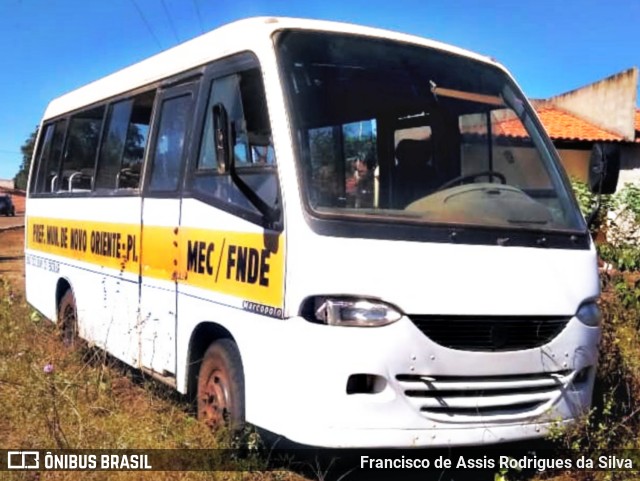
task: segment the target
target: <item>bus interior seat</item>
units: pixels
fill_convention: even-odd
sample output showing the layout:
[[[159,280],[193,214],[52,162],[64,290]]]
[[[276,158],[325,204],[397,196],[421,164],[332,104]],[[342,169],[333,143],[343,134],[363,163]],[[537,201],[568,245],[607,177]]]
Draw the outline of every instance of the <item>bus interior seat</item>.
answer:
[[[403,139],[397,145],[395,155],[397,162],[395,167],[394,186],[395,208],[403,208],[412,202],[427,195],[438,185],[437,173],[432,161],[432,146],[430,140]]]

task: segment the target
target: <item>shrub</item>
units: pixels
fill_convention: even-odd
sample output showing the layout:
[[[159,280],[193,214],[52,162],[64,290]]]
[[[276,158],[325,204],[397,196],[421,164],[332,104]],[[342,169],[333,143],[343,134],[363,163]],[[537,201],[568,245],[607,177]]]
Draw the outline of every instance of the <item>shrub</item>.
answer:
[[[598,250],[601,260],[622,271],[632,271],[640,269],[640,187],[632,184],[627,184],[615,194],[601,196],[600,210],[591,227],[592,232],[599,241]],[[597,204],[596,196],[591,193],[587,185],[574,179],[572,185],[582,213],[585,217],[589,216]]]

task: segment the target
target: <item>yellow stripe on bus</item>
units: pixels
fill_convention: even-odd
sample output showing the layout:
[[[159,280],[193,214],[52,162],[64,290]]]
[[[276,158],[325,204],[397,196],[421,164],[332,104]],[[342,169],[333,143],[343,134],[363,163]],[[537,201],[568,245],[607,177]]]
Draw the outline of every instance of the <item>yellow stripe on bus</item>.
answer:
[[[196,228],[185,228],[144,225],[142,236],[138,225],[65,220],[29,217],[27,221],[27,248],[33,250],[132,273],[141,272],[141,276],[164,280],[169,280],[238,297],[245,300],[279,308],[283,306],[284,258],[282,235],[271,233],[245,233],[218,231]]]
[[[284,252],[282,235],[271,233],[244,233],[217,231],[195,228],[180,228],[177,236],[180,249],[178,260],[178,276],[179,282],[232,295],[266,305],[278,307],[283,307],[284,263]],[[144,239],[148,239],[145,226]]]
[[[139,272],[140,243],[139,235],[140,227],[136,225],[105,223],[29,217],[27,221],[27,248],[47,253],[133,273]]]

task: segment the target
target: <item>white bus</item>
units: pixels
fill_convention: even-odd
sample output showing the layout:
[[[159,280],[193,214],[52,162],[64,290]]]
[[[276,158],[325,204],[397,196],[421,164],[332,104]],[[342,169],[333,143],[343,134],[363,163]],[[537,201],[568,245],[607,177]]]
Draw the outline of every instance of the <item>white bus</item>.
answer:
[[[67,341],[77,335],[197,399],[198,417],[212,427],[249,423],[299,443],[329,447],[451,446],[501,442],[542,436],[554,422],[569,423],[590,407],[600,337],[596,252],[555,151],[529,103],[507,71],[492,59],[413,36],[347,24],[284,18],[253,18],[229,24],[53,100],[44,113],[31,170],[26,217],[26,286],[28,301],[46,316],[57,321]]]

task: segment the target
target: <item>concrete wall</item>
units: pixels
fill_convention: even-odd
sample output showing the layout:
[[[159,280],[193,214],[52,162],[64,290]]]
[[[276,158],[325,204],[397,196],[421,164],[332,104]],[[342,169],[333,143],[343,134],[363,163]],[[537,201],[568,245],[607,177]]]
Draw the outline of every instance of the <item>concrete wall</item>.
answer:
[[[626,183],[634,183],[640,186],[640,144],[634,145],[626,145],[621,148],[621,167],[620,176],[617,188],[618,190]]]
[[[635,114],[637,102],[638,68],[630,69],[600,81],[558,96],[550,98],[548,102],[587,120],[604,129],[620,135],[629,141],[633,141],[635,136]]]
[[[634,183],[640,186],[640,144],[634,145],[621,145],[621,160],[619,180],[617,186],[617,190],[621,189],[625,183]],[[561,158],[562,164],[569,176],[583,181],[587,181],[589,161],[591,150],[580,150],[558,149]]]
[[[0,188],[10,189],[14,189],[15,188],[13,179],[0,179]]]
[[[558,149],[558,152],[561,158],[562,165],[569,176],[581,181],[586,182],[588,177],[588,169],[591,150],[585,150],[563,149]]]
[[[542,171],[540,161],[535,150],[531,148],[508,148],[496,147],[494,151],[495,156],[494,161],[495,168],[506,175],[510,183],[530,188],[544,188],[549,187],[547,174]],[[588,170],[591,150],[565,149],[558,149],[562,166],[570,177],[584,182],[588,181]],[[640,186],[640,144],[636,146],[623,148],[621,152],[621,171],[618,189],[626,182],[637,182]],[[462,150],[463,168],[463,174],[487,170],[485,148],[471,145],[465,145]],[[517,160],[517,165],[509,165],[514,163],[504,161],[508,158]],[[504,154],[507,149],[512,154],[508,157]]]

